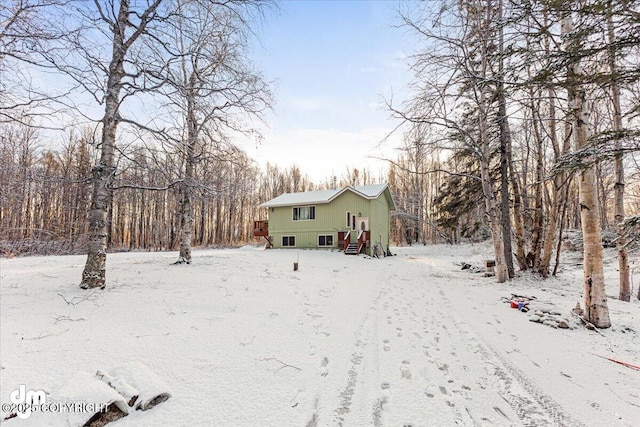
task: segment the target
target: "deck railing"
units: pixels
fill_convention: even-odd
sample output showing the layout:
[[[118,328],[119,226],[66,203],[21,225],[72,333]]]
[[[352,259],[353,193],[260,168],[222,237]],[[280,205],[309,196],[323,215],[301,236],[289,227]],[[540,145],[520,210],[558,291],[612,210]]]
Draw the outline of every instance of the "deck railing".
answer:
[[[254,237],[265,237],[269,236],[268,223],[268,221],[264,220],[259,220],[257,221],[253,221],[253,233]]]
[[[358,235],[358,241],[357,239],[358,245],[358,253],[361,253],[362,249],[367,243],[369,240],[369,231],[367,230],[361,230]]]

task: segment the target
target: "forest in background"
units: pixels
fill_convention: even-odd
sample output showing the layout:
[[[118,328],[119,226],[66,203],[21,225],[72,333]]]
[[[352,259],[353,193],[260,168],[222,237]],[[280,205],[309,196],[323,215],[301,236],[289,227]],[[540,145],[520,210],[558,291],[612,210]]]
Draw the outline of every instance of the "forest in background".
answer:
[[[87,214],[91,193],[91,169],[97,157],[94,130],[89,128],[72,133],[63,143],[47,144],[32,127],[5,125],[0,136],[0,248],[2,256],[64,254],[80,254],[86,252]],[[442,160],[438,150],[427,153],[422,144],[412,146],[408,143],[390,163],[388,174],[382,175],[368,170],[348,169],[337,177],[337,186],[388,183],[398,208],[392,215],[392,241],[397,245],[453,243],[484,240],[490,236],[483,218],[484,204],[475,178],[450,173],[453,168],[464,170],[455,158]],[[333,176],[329,175],[323,182],[314,183],[295,165],[285,168],[270,164],[262,170],[239,146],[211,158],[213,162],[201,163],[197,173],[199,185],[194,204],[194,226],[193,245],[197,247],[234,246],[255,242],[252,233],[252,220],[267,218],[258,205],[285,192],[308,191],[333,188]],[[177,250],[179,246],[179,194],[175,187],[164,187],[175,160],[168,156],[157,170],[148,166],[142,153],[136,161],[118,160],[120,170],[109,213],[111,227],[109,245],[111,251],[149,250]],[[613,163],[609,161],[598,163],[598,183],[603,229],[615,233],[614,188]],[[634,156],[628,157],[627,211],[632,215],[640,215],[640,165]],[[525,183],[536,178],[523,174],[523,208],[527,237],[533,234],[536,186]],[[563,229],[580,229],[580,212],[576,185],[573,181],[569,187]],[[528,171],[535,171],[534,156],[530,154],[524,163]],[[542,201],[542,218],[549,218],[548,205]],[[532,147],[523,146],[523,153],[531,153]],[[52,145],[61,147],[57,149],[45,148]]]
[[[313,190],[345,185],[388,183],[398,207],[392,218],[392,240],[398,244],[456,243],[469,239],[493,239],[498,281],[508,280],[518,270],[532,270],[544,277],[555,273],[564,230],[580,228],[584,234],[585,286],[600,291],[584,302],[595,310],[602,305],[602,242],[617,246],[620,265],[620,299],[630,300],[629,255],[636,254],[640,206],[640,12],[637,2],[624,0],[536,1],[479,0],[399,3],[402,30],[412,32],[418,42],[407,62],[414,76],[407,101],[386,100],[386,107],[404,138],[384,177],[356,167],[319,183],[312,182],[299,167],[268,165],[262,170],[233,139],[236,134],[260,136],[255,125],[275,102],[268,84],[245,53],[253,25],[273,3],[266,1],[155,0],[132,5],[127,1],[97,1],[71,10],[74,0],[5,1],[0,9],[2,25],[2,72],[0,138],[0,249],[3,255],[89,253],[82,285],[103,288],[106,251],[180,250],[179,262],[191,263],[190,247],[241,245],[252,241],[251,221],[266,217],[257,205],[284,192]],[[51,122],[78,109],[69,99],[74,93],[90,94],[104,113],[93,125],[65,126],[64,138],[50,139]],[[8,71],[20,64],[40,68],[70,83],[54,93],[33,87],[23,74]],[[153,121],[143,121],[124,100],[139,106],[147,102],[158,109]],[[601,327],[607,327],[608,314],[586,316]],[[98,48],[93,36],[108,43]],[[75,10],[63,19],[60,11]]]

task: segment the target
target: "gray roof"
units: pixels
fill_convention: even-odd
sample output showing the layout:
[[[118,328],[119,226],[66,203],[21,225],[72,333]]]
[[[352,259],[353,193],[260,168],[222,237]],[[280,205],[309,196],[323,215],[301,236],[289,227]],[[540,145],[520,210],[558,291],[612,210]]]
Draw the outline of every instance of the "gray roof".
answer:
[[[351,191],[367,199],[374,199],[378,197],[388,188],[387,184],[376,184],[378,185],[355,186],[348,186],[340,189],[324,190],[306,192],[288,193],[283,194],[258,206],[267,208],[298,205],[319,204],[328,203],[344,192]],[[392,209],[395,209],[392,199],[391,201]]]

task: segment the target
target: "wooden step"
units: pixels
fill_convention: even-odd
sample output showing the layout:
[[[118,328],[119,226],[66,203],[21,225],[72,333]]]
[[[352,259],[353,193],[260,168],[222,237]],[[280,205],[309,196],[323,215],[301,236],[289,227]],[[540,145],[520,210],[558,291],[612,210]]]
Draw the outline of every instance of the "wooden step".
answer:
[[[358,253],[358,244],[356,243],[350,243],[345,251],[345,254],[350,255],[357,255]]]

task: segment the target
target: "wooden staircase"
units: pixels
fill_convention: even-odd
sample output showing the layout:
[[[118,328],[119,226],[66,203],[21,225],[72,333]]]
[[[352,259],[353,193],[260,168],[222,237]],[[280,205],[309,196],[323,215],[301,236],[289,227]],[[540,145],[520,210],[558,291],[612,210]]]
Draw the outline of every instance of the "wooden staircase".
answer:
[[[356,243],[349,243],[345,249],[344,252],[346,255],[358,255],[359,251],[359,245],[356,241]]]
[[[362,230],[358,233],[357,240],[351,242],[351,231],[340,232],[338,236],[339,244],[344,249],[344,254],[349,255],[356,255],[360,254],[363,250],[369,243],[369,231]]]

